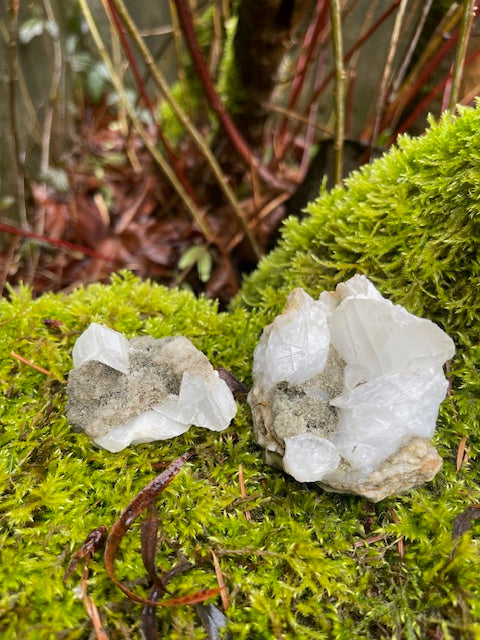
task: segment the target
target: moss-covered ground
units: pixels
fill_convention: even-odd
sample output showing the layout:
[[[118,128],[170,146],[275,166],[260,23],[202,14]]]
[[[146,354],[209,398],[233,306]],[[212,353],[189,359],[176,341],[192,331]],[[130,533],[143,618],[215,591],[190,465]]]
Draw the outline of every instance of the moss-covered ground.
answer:
[[[122,274],[114,277],[111,284],[81,288],[68,295],[46,295],[34,300],[26,289],[0,301],[0,490],[0,551],[1,555],[0,638],[33,640],[91,638],[91,624],[77,595],[78,572],[65,585],[62,578],[72,553],[95,526],[110,526],[132,497],[169,462],[188,449],[201,444],[200,453],[186,464],[158,501],[161,532],[157,564],[168,570],[179,551],[198,566],[172,583],[171,590],[178,595],[217,585],[210,549],[217,554],[229,593],[228,628],[233,639],[458,639],[480,638],[480,560],[477,524],[455,541],[451,537],[453,520],[467,507],[479,503],[480,327],[479,265],[480,249],[480,110],[467,109],[456,119],[446,118],[418,140],[405,138],[383,158],[351,176],[345,187],[321,195],[304,221],[288,220],[280,245],[248,280],[229,313],[219,313],[214,303]],[[104,323],[128,335],[186,335],[218,366],[223,366],[249,385],[252,353],[262,327],[282,308],[290,288],[301,285],[314,295],[355,273],[366,273],[387,297],[440,324],[456,342],[457,354],[451,365],[452,391],[441,410],[435,441],[444,460],[443,468],[431,484],[374,505],[361,498],[331,494],[297,482],[264,465],[252,437],[249,409],[243,401],[233,425],[223,435],[195,429],[171,441],[136,446],[115,455],[92,446],[87,437],[72,430],[64,417],[65,379],[71,366],[71,349],[77,336],[93,321]],[[96,602],[110,638],[140,638],[140,606],[129,602],[107,578],[100,553],[92,564],[89,591]],[[206,638],[192,606],[162,609],[158,612],[159,638]],[[144,570],[141,559],[139,528],[136,523],[123,543],[116,567],[118,576],[142,594]],[[457,472],[457,449],[464,436],[470,457]],[[18,361],[12,351],[50,371],[49,376]],[[240,498],[239,463],[243,466],[247,501]]]

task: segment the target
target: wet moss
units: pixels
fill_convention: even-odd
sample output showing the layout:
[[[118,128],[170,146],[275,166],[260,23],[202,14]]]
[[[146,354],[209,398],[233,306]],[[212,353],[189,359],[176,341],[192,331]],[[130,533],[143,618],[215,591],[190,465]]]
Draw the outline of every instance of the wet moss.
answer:
[[[480,636],[480,617],[478,520],[462,538],[451,541],[452,520],[468,505],[480,503],[479,436],[480,396],[478,331],[480,315],[479,279],[480,231],[480,110],[465,109],[458,119],[445,118],[420,139],[404,138],[388,155],[349,178],[345,187],[322,193],[304,221],[287,220],[281,244],[246,282],[243,293],[229,313],[218,313],[215,303],[137,279],[126,273],[114,277],[110,285],[95,284],[66,295],[46,295],[34,300],[25,287],[0,302],[0,488],[0,544],[2,551],[2,575],[0,635],[6,639],[90,638],[91,625],[73,589],[78,583],[78,573],[66,584],[61,580],[71,554],[100,523],[109,527],[131,498],[159,472],[159,467],[195,445],[202,445],[200,454],[188,462],[159,500],[161,528],[158,563],[164,570],[171,566],[178,552],[197,563],[195,570],[176,579],[171,588],[177,595],[216,585],[210,549],[214,549],[224,573],[231,603],[228,613],[230,634],[236,639],[354,639],[475,638]],[[373,505],[357,497],[331,494],[298,483],[264,464],[251,433],[250,411],[243,401],[233,425],[223,435],[195,429],[171,441],[135,446],[116,455],[93,447],[87,437],[68,426],[64,413],[71,348],[78,334],[92,321],[104,323],[128,335],[185,335],[217,365],[225,367],[249,385],[252,353],[262,327],[283,307],[289,290],[298,285],[315,295],[358,272],[367,274],[385,296],[438,323],[454,338],[459,352],[451,364],[452,393],[443,406],[435,439],[445,463],[431,484]],[[140,610],[109,582],[100,557],[93,562],[89,587],[111,638],[140,638]],[[159,610],[159,637],[172,639],[205,637],[191,607]],[[118,575],[142,592],[144,571],[139,552],[139,526],[135,525],[116,564]],[[465,435],[471,458],[456,472],[457,448]],[[51,371],[50,377],[18,361],[12,351]],[[240,498],[238,464],[242,463],[248,500]]]

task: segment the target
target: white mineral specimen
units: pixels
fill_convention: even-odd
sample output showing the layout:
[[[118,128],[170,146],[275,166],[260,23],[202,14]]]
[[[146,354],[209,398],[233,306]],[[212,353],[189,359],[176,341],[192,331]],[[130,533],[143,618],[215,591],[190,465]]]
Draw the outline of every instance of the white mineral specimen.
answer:
[[[72,425],[85,432],[99,445],[113,452],[119,451],[129,445],[170,438],[180,435],[194,425],[218,431],[226,429],[236,413],[236,404],[229,388],[213,368],[208,359],[184,337],[157,339],[148,336],[127,340],[122,334],[102,326],[92,324],[79,338],[74,348],[74,368],[69,374],[67,415]]]
[[[428,320],[416,317],[385,299],[365,276],[356,276],[337,286],[336,292],[323,292],[316,302],[301,289],[294,290],[289,297],[285,311],[266,328],[255,350],[253,370],[254,385],[248,399],[252,409],[255,437],[266,450],[266,460],[283,468],[299,481],[316,481],[329,490],[358,493],[376,501],[431,479],[441,466],[441,459],[429,442],[434,432],[439,406],[445,396],[448,384],[441,366],[454,355],[454,343],[438,326]]]

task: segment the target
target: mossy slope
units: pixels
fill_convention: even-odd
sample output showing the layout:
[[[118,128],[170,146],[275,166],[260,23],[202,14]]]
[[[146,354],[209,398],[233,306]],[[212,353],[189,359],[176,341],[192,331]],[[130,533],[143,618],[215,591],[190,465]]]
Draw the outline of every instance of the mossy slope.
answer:
[[[480,175],[480,111],[467,109],[458,120],[445,120],[419,140],[403,139],[397,149],[350,179],[346,188],[323,194],[304,222],[288,220],[281,245],[246,283],[243,296],[230,314],[218,313],[215,304],[122,274],[109,285],[94,285],[65,296],[46,295],[34,301],[25,289],[0,302],[0,400],[1,556],[0,637],[8,639],[90,638],[91,626],[72,589],[78,582],[78,575],[65,585],[61,582],[70,554],[98,524],[110,525],[129,500],[158,473],[158,463],[168,462],[191,446],[203,443],[202,453],[187,464],[159,500],[162,539],[158,563],[165,569],[175,562],[175,549],[200,565],[172,585],[176,594],[216,585],[210,549],[218,555],[232,602],[228,613],[231,636],[236,639],[347,639],[480,638],[480,559],[475,527],[456,542],[451,541],[452,520],[466,507],[480,502],[478,457],[479,445],[480,385],[478,381],[480,300],[478,294]],[[169,442],[137,446],[116,455],[94,448],[84,435],[73,432],[64,418],[65,390],[63,380],[71,366],[70,351],[76,337],[91,321],[104,322],[128,335],[186,335],[218,366],[224,366],[249,383],[252,352],[262,326],[281,308],[291,287],[301,285],[314,294],[359,271],[370,276],[384,294],[442,325],[456,341],[459,353],[452,364],[453,393],[443,406],[436,439],[446,463],[431,485],[374,505],[356,497],[327,494],[299,484],[264,465],[251,437],[249,409],[242,403],[234,425],[223,436],[197,429]],[[140,607],[130,604],[107,579],[101,561],[92,563],[91,590],[111,638],[139,638]],[[205,638],[191,607],[159,611],[160,638]],[[132,581],[144,575],[139,552],[139,529],[136,525],[117,562],[119,577]],[[456,474],[455,465],[458,443],[465,434],[471,458]],[[12,350],[53,372],[49,377],[15,360]],[[238,465],[242,462],[249,501],[243,504],[238,483]],[[251,522],[245,520],[244,509],[251,511]],[[403,539],[403,559],[396,542]]]

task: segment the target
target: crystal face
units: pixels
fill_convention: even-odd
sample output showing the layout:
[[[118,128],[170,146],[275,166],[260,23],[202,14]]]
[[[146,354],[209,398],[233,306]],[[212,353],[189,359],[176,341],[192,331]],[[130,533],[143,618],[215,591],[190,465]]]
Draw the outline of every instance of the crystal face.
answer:
[[[453,341],[433,322],[415,316],[384,298],[366,277],[358,275],[338,285],[335,292],[323,292],[317,302],[300,289],[294,290],[289,297],[285,311],[266,327],[254,352],[253,385],[248,400],[252,409],[255,437],[268,453],[268,459],[301,481],[315,481],[332,490],[359,493],[377,501],[391,490],[401,491],[417,483],[431,479],[442,462],[429,442],[434,432],[440,404],[445,397],[448,385],[441,366],[454,355]]]
[[[231,391],[212,366],[207,357],[184,337],[157,339],[147,336],[128,340],[120,333],[99,325],[91,325],[79,338],[74,348],[76,367],[69,373],[67,416],[75,427],[86,432],[97,444],[113,452],[119,451],[129,445],[165,439],[181,435],[194,425],[217,431],[226,429],[235,415],[237,408]],[[119,344],[122,348],[120,358]]]
[[[283,467],[285,471],[291,475],[299,482],[321,480],[327,473],[335,471],[340,463],[340,457],[336,447],[328,440],[315,435],[311,433],[304,433],[299,435],[285,438],[285,453],[283,459]]]
[[[79,367],[84,363],[90,360],[94,360],[105,364],[124,373],[128,373],[129,364],[128,349],[128,341],[123,334],[107,327],[96,323],[91,323],[87,330],[83,332],[76,342],[73,349],[72,356],[75,369]]]

